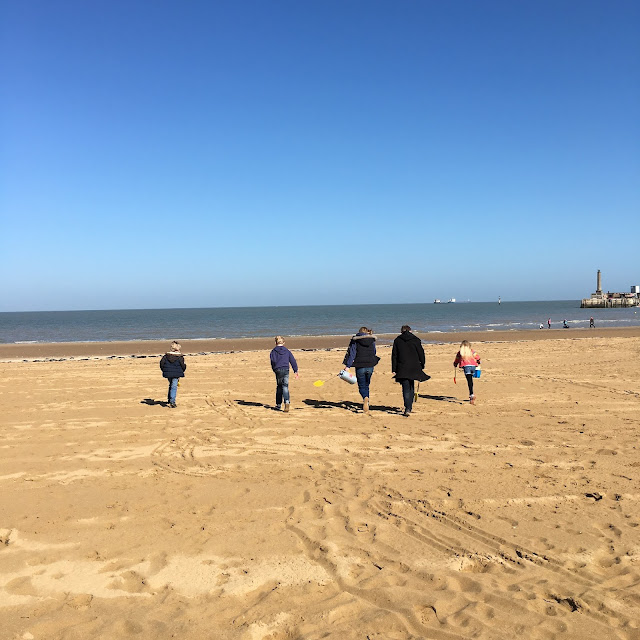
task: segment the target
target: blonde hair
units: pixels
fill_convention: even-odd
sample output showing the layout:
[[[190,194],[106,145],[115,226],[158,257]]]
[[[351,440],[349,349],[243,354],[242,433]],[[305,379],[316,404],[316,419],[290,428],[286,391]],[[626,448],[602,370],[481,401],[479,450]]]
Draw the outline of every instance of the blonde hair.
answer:
[[[471,345],[467,340],[463,340],[460,346],[459,352],[462,358],[473,357],[473,352],[471,346]]]
[[[171,344],[171,351],[174,352],[180,352],[181,350],[181,346],[177,341],[173,341]]]
[[[279,335],[275,337],[275,341],[276,345],[281,346],[279,345],[284,345],[285,341],[283,337]]]

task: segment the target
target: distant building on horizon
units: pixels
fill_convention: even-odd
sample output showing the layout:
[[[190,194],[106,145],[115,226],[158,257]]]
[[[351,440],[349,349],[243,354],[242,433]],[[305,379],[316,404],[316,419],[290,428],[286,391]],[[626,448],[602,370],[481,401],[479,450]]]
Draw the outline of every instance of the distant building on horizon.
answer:
[[[640,305],[640,286],[636,285],[631,286],[630,293],[610,292],[603,293],[601,283],[601,271],[597,270],[597,284],[596,291],[588,298],[582,299],[581,304],[581,308],[613,308],[634,307]]]

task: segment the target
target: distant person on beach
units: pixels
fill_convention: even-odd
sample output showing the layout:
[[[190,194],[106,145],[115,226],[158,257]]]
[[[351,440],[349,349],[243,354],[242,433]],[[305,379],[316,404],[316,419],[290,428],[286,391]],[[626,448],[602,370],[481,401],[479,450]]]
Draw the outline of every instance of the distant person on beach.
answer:
[[[276,410],[281,410],[284,399],[284,411],[289,413],[290,407],[289,379],[290,369],[290,364],[293,369],[296,378],[298,378],[298,365],[292,353],[284,345],[286,340],[281,336],[275,336],[275,346],[270,353],[270,360],[272,369],[276,377]]]
[[[463,340],[457,353],[453,364],[454,368],[458,367],[463,369],[468,384],[470,404],[474,405],[476,398],[474,392],[473,381],[477,368],[480,364],[480,357],[472,350],[471,345],[467,340]]]
[[[181,345],[175,341],[171,343],[170,350],[162,358],[160,362],[160,367],[163,373],[163,377],[168,379],[169,383],[168,392],[168,405],[172,408],[176,408],[176,397],[179,378],[184,377],[186,368],[184,357],[181,353]]]
[[[401,327],[401,334],[395,338],[392,350],[392,371],[395,376],[396,381],[402,385],[404,405],[404,416],[408,417],[412,411],[413,403],[416,398],[415,387],[415,381],[426,381],[431,377],[423,372],[425,364],[425,353],[420,339],[412,333],[409,324]]]
[[[540,322],[539,329],[543,329],[543,324],[541,323]]]
[[[591,328],[595,328],[595,324],[594,319],[593,317],[590,317],[590,323],[589,327]]]
[[[550,317],[547,322],[548,328],[549,330],[551,327],[551,322]]]
[[[563,321],[563,328],[568,329],[566,328],[570,328],[569,327],[567,323],[567,321],[565,318]]]
[[[364,326],[360,328],[357,334],[352,337],[343,361],[344,370],[348,371],[354,365],[358,387],[360,394],[363,399],[363,412],[369,413],[370,389],[370,381],[374,371],[374,368],[378,363],[380,359],[376,354],[375,342],[376,338],[373,334],[373,330]]]

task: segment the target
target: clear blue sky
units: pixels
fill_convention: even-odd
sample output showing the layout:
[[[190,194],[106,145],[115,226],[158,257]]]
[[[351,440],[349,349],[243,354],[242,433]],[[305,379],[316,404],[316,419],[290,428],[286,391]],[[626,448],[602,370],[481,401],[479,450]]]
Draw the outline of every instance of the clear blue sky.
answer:
[[[635,0],[440,1],[310,0],[145,2],[138,0],[34,0],[3,3],[0,16],[3,98],[1,103],[0,194],[3,282],[0,311],[23,310],[419,302],[441,299],[503,300],[578,299],[595,289],[596,269],[602,269],[604,289],[623,290],[640,282],[640,3]]]

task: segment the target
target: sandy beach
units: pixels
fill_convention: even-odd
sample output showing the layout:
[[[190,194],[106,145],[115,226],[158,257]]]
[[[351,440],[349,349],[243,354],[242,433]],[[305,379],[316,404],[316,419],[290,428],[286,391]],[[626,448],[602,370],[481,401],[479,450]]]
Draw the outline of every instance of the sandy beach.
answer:
[[[470,406],[464,378],[454,385],[452,362],[461,336],[423,336],[431,380],[421,385],[413,415],[401,417],[401,387],[391,378],[389,345],[379,346],[380,361],[372,380],[372,412],[363,414],[357,389],[337,379],[346,338],[299,338],[287,340],[300,365],[301,379],[291,379],[292,411],[287,414],[273,410],[275,383],[267,358],[273,341],[183,341],[187,362],[187,377],[181,382],[175,410],[166,406],[166,387],[156,357],[167,343],[110,343],[1,345],[0,544],[0,640],[159,638],[253,640],[531,638],[640,640],[640,397],[636,367],[640,353],[640,328],[624,330],[560,330],[467,335],[483,359],[483,374],[476,384],[477,406]]]

